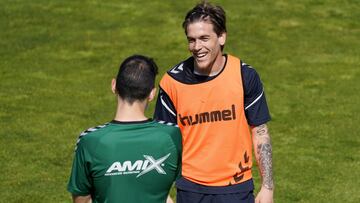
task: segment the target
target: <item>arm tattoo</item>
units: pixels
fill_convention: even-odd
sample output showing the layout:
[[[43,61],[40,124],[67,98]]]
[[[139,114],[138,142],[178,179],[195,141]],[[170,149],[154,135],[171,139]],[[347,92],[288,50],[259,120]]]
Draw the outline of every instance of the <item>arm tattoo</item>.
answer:
[[[263,137],[263,136],[268,134],[268,130],[266,125],[265,124],[261,124],[263,125],[258,126],[256,130],[256,135],[262,137]]]
[[[259,166],[260,171],[263,181],[263,186],[270,190],[273,190],[273,185],[272,164],[272,148],[269,135],[267,127],[264,123],[264,125],[257,126],[255,135],[260,142],[257,145],[257,152],[256,150]]]
[[[273,189],[273,185],[272,166],[272,147],[270,143],[271,142],[266,142],[262,144],[258,144],[257,148],[257,152],[259,155],[259,164],[260,172],[262,176],[263,180],[263,184],[267,189],[271,190]]]

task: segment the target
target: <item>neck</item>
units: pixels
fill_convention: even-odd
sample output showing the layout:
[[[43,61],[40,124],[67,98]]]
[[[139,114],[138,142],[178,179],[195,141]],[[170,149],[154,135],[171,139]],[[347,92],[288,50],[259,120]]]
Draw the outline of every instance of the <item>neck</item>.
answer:
[[[134,103],[130,104],[127,102],[118,97],[118,102],[116,114],[114,120],[126,122],[127,121],[142,121],[147,119],[147,118],[144,114],[145,110],[147,106],[147,101],[135,101]]]

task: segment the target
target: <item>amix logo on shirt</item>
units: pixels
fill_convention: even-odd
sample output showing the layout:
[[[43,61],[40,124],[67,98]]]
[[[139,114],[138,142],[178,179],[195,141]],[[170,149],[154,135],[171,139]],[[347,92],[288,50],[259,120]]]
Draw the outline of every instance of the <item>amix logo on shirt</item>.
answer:
[[[147,155],[143,155],[145,159],[146,160],[137,160],[133,163],[130,161],[124,161],[121,165],[121,162],[114,162],[108,169],[105,174],[105,176],[122,175],[135,174],[139,174],[135,177],[137,178],[155,169],[159,174],[166,174],[166,173],[162,167],[163,166],[164,166],[163,162],[169,157],[171,153],[167,154],[167,155],[156,160],[151,156]]]
[[[179,115],[179,119],[182,125],[184,126],[188,125],[192,125],[210,122],[226,121],[231,120],[235,120],[236,118],[235,104],[231,105],[231,109],[226,109],[221,111],[219,110],[208,112],[204,112],[197,114],[196,114],[193,116],[184,116],[182,117],[180,113]]]

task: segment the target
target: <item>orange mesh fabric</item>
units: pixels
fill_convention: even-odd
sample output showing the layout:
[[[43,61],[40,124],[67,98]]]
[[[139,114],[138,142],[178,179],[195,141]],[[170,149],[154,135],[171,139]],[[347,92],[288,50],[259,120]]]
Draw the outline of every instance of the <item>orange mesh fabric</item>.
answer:
[[[203,185],[214,186],[222,186],[244,182],[252,177],[251,173],[252,161],[252,143],[248,124],[245,116],[244,109],[243,87],[241,79],[240,62],[238,58],[228,55],[227,63],[224,69],[218,76],[211,80],[200,84],[185,84],[175,80],[167,74],[161,80],[160,85],[164,91],[168,94],[174,105],[177,111],[177,122],[182,132],[183,150],[182,175],[189,180]]]

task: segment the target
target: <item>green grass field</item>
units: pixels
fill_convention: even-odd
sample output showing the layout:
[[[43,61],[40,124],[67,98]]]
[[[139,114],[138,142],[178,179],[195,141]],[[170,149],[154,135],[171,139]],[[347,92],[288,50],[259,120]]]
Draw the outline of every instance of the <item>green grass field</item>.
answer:
[[[197,1],[143,1],[109,1],[103,2],[99,0],[83,1],[56,0],[50,1],[0,0],[0,155],[2,174],[0,178],[0,202],[71,202],[70,194],[66,190],[73,154],[74,144],[81,130],[110,121],[114,117],[115,99],[110,90],[110,81],[117,71],[119,63],[127,56],[136,53],[152,56],[161,68],[160,75],[176,63],[188,56],[186,41],[181,25],[184,15]],[[281,0],[269,1],[224,0],[215,2],[223,6],[227,12],[228,36],[225,51],[239,57],[256,68],[262,79],[273,119],[269,124],[272,138],[274,155],[274,170],[276,185],[275,202],[360,202],[360,139],[359,135],[360,111],[360,2],[356,0],[314,0],[292,1]],[[255,166],[255,182],[258,190],[260,184],[258,172]],[[151,117],[154,106],[153,102],[147,114]]]

